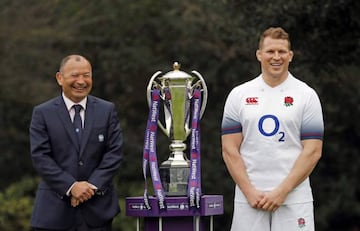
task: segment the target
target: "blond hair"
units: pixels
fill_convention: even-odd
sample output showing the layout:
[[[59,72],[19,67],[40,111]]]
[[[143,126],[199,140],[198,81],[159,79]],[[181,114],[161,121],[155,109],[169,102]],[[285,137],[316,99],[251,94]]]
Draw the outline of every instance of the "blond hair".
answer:
[[[270,27],[264,31],[260,37],[258,48],[261,49],[262,46],[265,38],[268,37],[272,38],[273,39],[282,39],[287,40],[289,45],[289,49],[291,50],[291,46],[289,34],[283,29],[280,27]]]

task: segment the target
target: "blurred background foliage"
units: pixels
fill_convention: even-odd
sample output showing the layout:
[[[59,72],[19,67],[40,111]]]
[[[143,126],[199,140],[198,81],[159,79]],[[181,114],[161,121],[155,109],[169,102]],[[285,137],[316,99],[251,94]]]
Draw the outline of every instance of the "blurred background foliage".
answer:
[[[108,0],[96,1],[78,0],[74,1],[56,0],[0,0],[0,68],[1,72],[0,93],[0,177],[0,231],[29,230],[29,222],[38,176],[32,167],[29,150],[28,129],[33,106],[61,93],[54,78],[60,61],[65,55],[76,53],[86,56],[93,63],[94,83],[92,94],[113,101],[117,107],[125,137],[124,162],[115,180],[121,198],[122,214],[115,218],[114,231],[135,230],[135,219],[125,216],[124,201],[126,197],[143,195],[143,181],[141,165],[143,138],[148,110],[146,99],[146,86],[152,74],[159,70],[164,72],[171,71],[174,60],[180,62],[184,71],[198,70],[204,77],[209,89],[208,105],[201,122],[202,136],[202,187],[205,194],[224,194],[224,214],[215,218],[215,230],[229,230],[232,214],[232,205],[234,185],[222,161],[220,142],[220,126],[223,106],[226,96],[233,87],[258,75],[260,70],[255,54],[260,33],[270,26],[281,26],[290,33],[295,57],[290,68],[292,73],[315,88],[322,100],[325,123],[325,139],[323,156],[311,177],[315,200],[315,213],[317,230],[355,231],[360,229],[360,188],[359,184],[360,148],[359,63],[360,49],[360,0],[276,0],[272,1],[216,0]],[[158,157],[161,161],[167,159],[169,140],[159,132],[158,143]]]

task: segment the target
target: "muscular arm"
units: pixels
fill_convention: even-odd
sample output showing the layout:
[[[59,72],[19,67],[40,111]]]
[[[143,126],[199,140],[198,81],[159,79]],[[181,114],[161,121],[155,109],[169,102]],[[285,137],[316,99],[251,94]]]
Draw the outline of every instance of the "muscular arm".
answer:
[[[295,162],[288,176],[282,181],[280,185],[270,192],[265,194],[265,196],[258,205],[258,208],[271,211],[275,211],[285,200],[287,196],[291,191],[308,177],[311,173],[320,159],[322,152],[322,140],[316,139],[309,139],[302,142],[303,146],[303,150],[298,157]]]
[[[234,181],[239,187],[246,197],[249,203],[252,207],[256,207],[264,195],[259,191],[255,189],[251,183],[247,174],[245,165],[240,153],[240,148],[243,138],[242,133],[233,133],[231,134],[222,135],[222,153],[223,159],[228,170]]]

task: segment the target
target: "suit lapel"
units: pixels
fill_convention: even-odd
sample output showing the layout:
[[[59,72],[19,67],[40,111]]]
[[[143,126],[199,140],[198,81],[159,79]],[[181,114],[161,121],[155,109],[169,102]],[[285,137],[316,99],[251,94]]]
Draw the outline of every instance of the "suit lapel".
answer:
[[[89,138],[90,133],[92,129],[95,115],[95,111],[96,101],[95,99],[89,96],[88,97],[85,113],[85,119],[84,128],[81,141],[80,152],[80,156],[82,156],[84,150],[86,145]]]
[[[57,107],[57,113],[60,118],[61,122],[63,123],[64,127],[68,134],[70,138],[79,152],[80,149],[79,144],[78,145],[77,139],[73,125],[71,121],[69,113],[63,100],[61,96],[56,100],[55,104]]]

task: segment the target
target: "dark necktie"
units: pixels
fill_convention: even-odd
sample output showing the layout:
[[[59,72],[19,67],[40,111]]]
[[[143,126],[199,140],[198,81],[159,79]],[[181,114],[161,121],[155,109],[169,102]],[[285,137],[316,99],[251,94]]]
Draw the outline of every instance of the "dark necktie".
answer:
[[[80,144],[81,137],[82,133],[82,120],[80,114],[80,110],[81,112],[82,106],[77,104],[72,106],[75,110],[75,113],[73,123],[78,140],[79,144]]]

